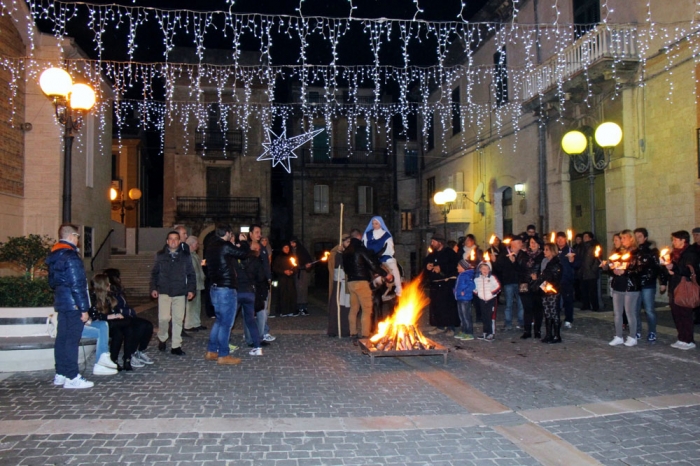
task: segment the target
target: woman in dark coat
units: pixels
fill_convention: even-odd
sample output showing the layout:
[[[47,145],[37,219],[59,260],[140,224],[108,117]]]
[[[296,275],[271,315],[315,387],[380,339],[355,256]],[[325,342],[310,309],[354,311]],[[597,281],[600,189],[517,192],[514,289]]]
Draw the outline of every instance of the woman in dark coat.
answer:
[[[520,297],[524,310],[524,332],[520,339],[526,339],[532,337],[531,325],[534,323],[534,338],[541,338],[541,330],[543,315],[543,311],[541,297],[541,291],[538,286],[534,286],[534,280],[528,287],[528,292],[525,293],[521,292]],[[530,237],[528,241],[527,258],[527,270],[528,278],[531,279],[533,275],[539,274],[544,256],[538,240],[534,237]]]
[[[690,278],[692,273],[691,266],[695,269],[698,263],[698,257],[694,248],[689,247],[690,234],[683,230],[672,233],[672,242],[673,248],[670,259],[665,265],[669,280],[668,291],[669,289],[669,300],[673,318],[678,334],[678,341],[671,345],[672,347],[683,350],[687,350],[695,348],[694,337],[693,309],[681,306],[675,303],[674,298],[676,289],[682,280]]]
[[[560,329],[561,325],[560,314],[561,309],[559,289],[561,284],[562,272],[558,248],[555,243],[546,243],[544,246],[544,255],[546,264],[539,275],[532,274],[531,277],[534,281],[534,286],[538,288],[546,282],[552,286],[553,290],[549,291],[543,290],[541,295],[542,306],[544,311],[546,335],[541,341],[544,343],[561,343]]]
[[[291,316],[295,315],[297,307],[297,296],[295,280],[295,274],[296,270],[291,261],[292,258],[290,245],[286,242],[273,261],[272,271],[276,274],[277,280],[277,289],[279,298],[277,300],[277,314],[283,317]]]

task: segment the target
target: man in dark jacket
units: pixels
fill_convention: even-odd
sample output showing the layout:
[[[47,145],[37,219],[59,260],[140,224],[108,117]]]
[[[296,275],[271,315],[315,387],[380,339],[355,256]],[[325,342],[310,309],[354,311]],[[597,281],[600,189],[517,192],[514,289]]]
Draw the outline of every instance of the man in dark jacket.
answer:
[[[600,309],[599,289],[600,263],[599,258],[595,257],[595,249],[598,244],[592,232],[588,231],[582,234],[583,242],[580,248],[580,256],[581,266],[579,270],[581,281],[581,291],[582,303],[581,310],[591,310],[597,313]]]
[[[295,276],[295,283],[297,294],[297,311],[293,316],[308,316],[308,289],[310,280],[311,266],[313,259],[307,250],[295,235],[294,236],[290,239],[291,253],[296,259],[297,263],[297,270]]]
[[[424,260],[426,272],[426,278],[430,282],[429,324],[433,329],[427,333],[434,334],[444,332],[448,336],[454,336],[454,330],[461,324],[457,307],[457,302],[453,292],[458,273],[456,268],[461,256],[452,249],[446,246],[446,239],[441,233],[434,233],[431,239],[430,245],[431,251]]]
[[[236,245],[231,243],[232,235],[230,226],[225,224],[218,224],[215,232],[216,238],[209,243],[205,253],[208,278],[211,284],[210,297],[215,310],[216,316],[210,335],[205,359],[224,365],[240,364],[241,359],[230,356],[229,341],[230,333],[235,319],[237,308],[237,293],[238,283],[236,271],[238,259],[245,259],[248,255],[249,248],[244,234],[239,235],[240,244]]]
[[[652,246],[648,239],[648,232],[646,228],[638,228],[634,230],[634,234],[638,247],[638,253],[637,258],[638,262],[641,293],[636,310],[637,325],[636,332],[636,339],[641,338],[642,327],[641,314],[641,309],[643,304],[646,313],[648,328],[647,340],[650,342],[656,341],[656,329],[657,319],[655,308],[656,282],[661,278],[661,291],[665,293],[665,276],[661,272],[660,258],[658,249]]]
[[[556,235],[556,244],[559,249],[559,254],[562,270],[562,277],[559,290],[565,314],[564,328],[572,329],[574,309],[574,291],[575,269],[580,267],[581,260],[573,251],[568,243],[567,234],[560,230]]]
[[[351,238],[349,246],[343,251],[343,266],[346,276],[348,291],[350,295],[350,306],[349,321],[351,337],[358,338],[357,331],[357,314],[362,308],[361,323],[361,337],[370,337],[372,322],[372,314],[373,304],[370,283],[374,275],[381,275],[390,281],[394,278],[382,268],[379,263],[363,244],[361,230],[353,229],[350,233]]]
[[[61,385],[65,388],[78,389],[91,387],[95,384],[86,380],[79,373],[78,361],[79,357],[79,345],[84,324],[88,319],[88,310],[90,306],[87,281],[82,260],[79,255],[77,247],[79,240],[78,228],[71,224],[64,224],[59,229],[58,233],[60,240],[54,245],[50,254],[46,260],[49,271],[49,284],[54,291],[54,308],[57,313],[58,323],[54,350],[56,374],[54,380],[54,385]]]
[[[518,323],[517,328],[524,328],[524,309],[519,295],[520,285],[523,281],[523,277],[527,277],[527,271],[523,263],[527,262],[527,254],[524,250],[523,238],[519,235],[515,235],[504,239],[504,244],[508,244],[506,254],[499,255],[494,267],[494,274],[498,276],[505,295],[505,313],[504,330],[508,331],[513,329],[512,322],[513,317],[512,312],[514,301],[517,306],[517,319]]]
[[[172,319],[172,336],[171,353],[175,355],[184,355],[182,348],[182,334],[186,305],[186,301],[194,298],[196,291],[196,277],[189,252],[185,252],[181,247],[180,234],[174,230],[167,234],[166,244],[163,249],[156,254],[156,258],[151,275],[151,296],[158,299],[158,309],[159,329],[157,334],[159,341],[159,350],[164,351],[168,337],[168,328]]]

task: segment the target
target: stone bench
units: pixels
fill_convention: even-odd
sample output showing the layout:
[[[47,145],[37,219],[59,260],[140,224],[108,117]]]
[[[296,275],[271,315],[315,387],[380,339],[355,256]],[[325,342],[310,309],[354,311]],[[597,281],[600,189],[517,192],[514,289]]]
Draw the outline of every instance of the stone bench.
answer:
[[[47,317],[55,312],[53,308],[0,308],[0,372],[9,372],[49,370],[54,368],[54,347],[55,339],[49,336],[47,332]],[[80,362],[84,362],[95,351],[96,339],[81,339]]]

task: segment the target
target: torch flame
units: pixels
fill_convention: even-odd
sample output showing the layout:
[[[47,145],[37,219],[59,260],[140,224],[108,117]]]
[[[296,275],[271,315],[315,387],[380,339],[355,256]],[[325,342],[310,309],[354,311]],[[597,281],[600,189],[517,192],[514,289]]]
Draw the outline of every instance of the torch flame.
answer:
[[[571,229],[567,229],[567,233],[566,231],[567,236],[567,240],[570,242],[572,241],[573,237],[573,233]]]
[[[326,261],[327,261],[330,255],[330,253],[329,251],[325,251],[323,256],[320,260],[325,262]]]
[[[291,263],[293,267],[297,267],[297,262],[295,258],[293,257],[290,258],[290,263]]]
[[[495,242],[496,236],[495,234],[492,234],[489,240],[489,244],[491,245]]]
[[[488,252],[485,252],[483,256],[483,261],[488,262],[490,262],[490,257]]]
[[[504,244],[509,245],[511,242],[511,238],[505,238],[503,241]]]
[[[621,257],[620,254],[616,253],[613,253],[609,258],[610,261],[618,261],[620,258]]]
[[[660,257],[663,258],[669,254],[669,248],[663,248],[660,253]]]
[[[556,294],[557,292],[556,288],[553,287],[550,283],[546,283],[544,290],[545,293]]]
[[[432,253],[433,251],[431,247],[428,247],[427,251],[429,252],[427,253]]]
[[[622,255],[621,259],[622,261],[626,261],[629,260],[630,256],[630,253],[624,253],[626,254]]]
[[[601,246],[599,245],[597,245],[594,252],[594,257],[599,258],[600,256],[601,250]]]
[[[552,230],[550,237],[550,243],[555,243],[556,237],[556,233],[553,231]]]
[[[473,248],[470,254],[470,260],[473,261],[476,259],[476,250],[474,249]]]

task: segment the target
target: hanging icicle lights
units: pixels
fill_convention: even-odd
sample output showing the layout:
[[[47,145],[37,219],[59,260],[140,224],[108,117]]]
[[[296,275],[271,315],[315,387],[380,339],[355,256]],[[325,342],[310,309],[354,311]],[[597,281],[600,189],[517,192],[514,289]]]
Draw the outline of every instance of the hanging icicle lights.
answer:
[[[465,1],[455,0],[458,12],[454,22],[433,22],[419,19],[423,11],[418,0],[414,0],[414,19],[360,18],[352,0],[348,0],[348,17],[336,18],[306,15],[300,0],[296,16],[233,13],[234,0],[227,0],[228,11],[171,10],[148,7],[45,0],[27,0],[34,21],[49,21],[58,40],[67,35],[68,25],[84,20],[94,35],[95,60],[64,60],[64,66],[88,79],[99,93],[99,80],[105,75],[113,85],[118,128],[126,116],[139,115],[143,126],[161,130],[168,124],[196,122],[197,129],[207,127],[211,106],[216,105],[224,129],[229,123],[224,119],[233,118],[246,135],[257,119],[263,121],[266,130],[275,118],[303,117],[307,123],[314,118],[324,118],[328,126],[334,118],[348,118],[348,142],[361,119],[375,121],[378,128],[390,133],[392,116],[401,116],[405,131],[410,115],[420,115],[423,134],[429,133],[429,121],[438,122],[446,135],[458,108],[462,127],[472,127],[469,138],[519,129],[523,100],[540,98],[553,89],[561,105],[565,104],[564,82],[571,76],[572,64],[567,54],[579,25],[563,24],[557,1],[552,2],[552,13],[538,25],[518,23],[519,1],[513,0],[512,16],[503,22],[472,22],[464,21]],[[596,27],[611,41],[606,52],[614,65],[632,57],[639,60],[644,68],[646,56],[662,40],[670,69],[676,57],[678,44],[686,40],[696,61],[700,55],[700,22],[692,20],[682,23],[663,24],[653,21],[650,7],[646,24],[625,25],[614,24],[606,1],[603,22]],[[0,67],[9,70],[14,78],[24,73],[36,77],[44,68],[59,64],[41,60],[30,50],[26,58],[0,57]],[[500,99],[496,84],[498,64],[494,64],[490,54],[478,55],[479,46],[492,40],[496,50],[509,50],[507,63],[508,99]],[[139,40],[154,41],[153,34],[161,35],[164,60],[157,62],[135,62]],[[280,79],[295,86],[292,102],[279,102],[274,99]],[[197,58],[188,63],[176,62],[175,45],[192,47]],[[207,59],[205,42],[227,51],[227,58],[218,62]],[[368,63],[352,64],[355,57],[341,57],[342,48],[358,51],[368,50]],[[598,45],[591,45],[573,66],[586,75],[593,58],[587,53]],[[260,44],[255,61],[243,60],[243,42]],[[130,60],[120,61],[106,59],[106,39],[110,50],[124,49]],[[18,0],[0,0],[0,15],[18,11]],[[536,54],[540,45],[554,51],[554,57],[542,64]],[[433,57],[413,54],[413,50],[434,43]],[[131,101],[126,93],[138,84],[143,88],[141,99]],[[165,87],[165,101],[153,100],[157,83]],[[385,53],[389,41],[396,41],[398,53]],[[308,99],[311,87],[324,90],[315,99]],[[450,95],[459,86],[459,102],[452,102]],[[174,91],[177,87],[189,89],[185,96]],[[114,37],[126,38],[123,44],[114,42]],[[264,89],[263,98],[253,88]],[[391,90],[396,99],[385,97]],[[635,85],[645,85],[642,77]]]

